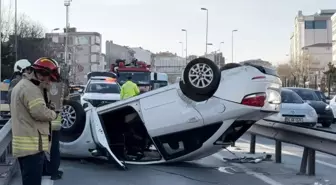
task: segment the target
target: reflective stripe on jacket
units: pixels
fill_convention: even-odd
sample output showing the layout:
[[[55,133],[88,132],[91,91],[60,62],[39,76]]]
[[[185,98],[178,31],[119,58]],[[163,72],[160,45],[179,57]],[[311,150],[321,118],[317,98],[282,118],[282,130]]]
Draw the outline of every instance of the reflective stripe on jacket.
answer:
[[[40,88],[31,82],[30,80],[33,79],[35,74],[24,74],[22,80],[13,88],[11,98],[11,117],[12,127],[13,141],[12,139],[13,155],[16,157],[21,157],[30,155],[35,154],[39,152],[44,151],[49,153],[49,142],[48,137],[50,134],[49,130],[50,126],[49,124],[52,120],[56,119],[56,114],[53,110],[48,109],[44,100],[43,95]]]
[[[123,84],[121,88],[120,97],[121,100],[129,98],[137,95],[141,93],[140,92],[138,86],[134,83],[131,81],[129,80]]]

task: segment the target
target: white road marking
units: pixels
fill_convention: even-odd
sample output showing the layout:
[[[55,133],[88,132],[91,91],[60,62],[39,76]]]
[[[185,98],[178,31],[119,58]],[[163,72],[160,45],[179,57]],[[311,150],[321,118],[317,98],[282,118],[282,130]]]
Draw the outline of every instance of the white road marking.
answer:
[[[243,170],[244,170],[245,173],[253,176],[266,183],[270,185],[284,185],[282,184],[281,183],[274,180],[260,173],[255,172],[249,169],[243,165],[235,163],[230,164],[234,166],[235,166]],[[214,157],[218,159],[223,160],[223,157],[225,156],[222,156],[218,153],[212,155],[214,156]]]
[[[336,169],[336,165],[332,164],[319,160],[315,160],[316,162],[317,163]],[[283,150],[282,149],[282,153],[285,154],[298,157],[301,158],[302,156],[298,154],[293,153]],[[265,145],[257,143],[255,144],[258,146],[266,149],[275,150],[275,149],[276,148],[272,147]],[[245,139],[240,139],[242,138],[238,139],[243,142],[249,143],[251,142]]]
[[[52,180],[51,181],[50,176],[43,176],[42,181],[42,183],[40,184],[45,185],[54,185],[54,180]]]

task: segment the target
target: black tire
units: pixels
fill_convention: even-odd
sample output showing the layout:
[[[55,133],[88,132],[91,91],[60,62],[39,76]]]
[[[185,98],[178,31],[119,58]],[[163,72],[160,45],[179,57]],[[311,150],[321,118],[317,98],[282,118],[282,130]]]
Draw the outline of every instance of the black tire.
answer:
[[[199,101],[199,100],[193,96],[200,96],[208,99],[209,98],[215,93],[218,88],[221,78],[221,74],[219,69],[217,65],[209,59],[205,58],[197,58],[188,63],[185,69],[184,70],[182,78],[183,78],[183,82],[180,85],[182,92],[189,98],[195,101]],[[191,81],[194,79],[199,79],[197,78],[206,79],[208,80],[205,84],[204,81],[198,85]],[[200,65],[203,67],[198,67]],[[194,77],[190,75],[195,75]],[[203,76],[205,75],[210,75],[208,76]]]
[[[210,93],[211,95],[203,95],[197,94],[193,91],[192,90],[187,88],[185,84],[181,81],[179,83],[181,91],[182,91],[184,95],[188,97],[190,99],[197,102],[200,102],[208,100],[212,95],[214,93]]]
[[[64,114],[62,122],[61,132],[64,134],[70,134],[72,135],[76,133],[81,132],[83,131],[85,126],[86,116],[84,109],[81,104],[77,101],[69,100],[64,100],[63,109],[62,115],[63,114]],[[66,125],[64,119],[66,118],[67,120],[71,119],[69,117],[71,112],[74,112],[72,111],[66,110],[64,110],[68,108],[70,107],[73,109],[75,113],[75,120],[73,124],[69,127],[68,126],[70,125]],[[74,114],[72,114],[70,115],[74,115]],[[66,113],[68,112],[69,114]]]
[[[324,121],[326,122],[322,122],[322,127],[327,128],[329,128],[331,126],[332,122],[330,121]]]

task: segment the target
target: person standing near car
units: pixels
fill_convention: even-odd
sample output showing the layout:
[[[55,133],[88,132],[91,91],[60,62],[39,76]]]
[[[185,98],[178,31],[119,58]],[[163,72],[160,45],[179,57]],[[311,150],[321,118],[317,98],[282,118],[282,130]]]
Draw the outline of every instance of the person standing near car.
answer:
[[[138,85],[133,82],[132,81],[132,76],[128,76],[127,79],[127,81],[122,85],[120,94],[120,98],[121,100],[136,96],[140,94],[140,91]]]
[[[41,83],[47,83],[50,81],[55,81],[59,80],[58,66],[50,60],[46,60],[42,59],[38,59],[31,67],[32,71],[30,74],[24,73],[21,80],[18,83],[12,90],[11,101],[10,105],[11,109],[12,137],[12,144],[13,156],[18,158],[20,166],[22,178],[22,185],[41,185],[43,171],[43,167],[45,156],[49,157],[49,141],[48,136],[50,135],[49,128],[50,127],[49,122],[56,124],[61,124],[61,115],[47,107],[40,86]]]
[[[31,63],[26,59],[19,59],[14,65],[14,72],[11,78],[8,90],[8,100],[10,105],[11,100],[11,96],[12,90],[17,83],[22,79],[22,74],[25,73],[31,73]]]

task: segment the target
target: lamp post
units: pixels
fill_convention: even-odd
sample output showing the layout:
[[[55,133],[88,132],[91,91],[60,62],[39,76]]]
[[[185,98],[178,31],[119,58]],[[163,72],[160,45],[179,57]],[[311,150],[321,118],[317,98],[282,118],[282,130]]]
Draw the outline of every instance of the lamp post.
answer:
[[[186,59],[186,63],[187,63],[188,53],[188,42],[187,37],[188,39],[188,34],[186,33],[188,33],[186,29],[182,29],[181,31],[185,32],[185,46],[186,50],[185,48],[186,52],[185,53],[186,57],[185,55]]]
[[[233,56],[234,58],[233,54],[234,54],[233,48],[234,42],[233,40],[234,36],[234,32],[235,32],[239,31],[236,29],[234,30],[232,30],[232,64],[234,61]]]
[[[181,44],[181,54],[182,58],[183,56],[184,51],[183,53],[184,46],[183,48],[183,42],[180,41],[179,43]]]
[[[205,41],[206,45],[206,49],[205,54],[207,54],[208,39],[208,9],[206,8],[201,8],[201,10],[206,11],[206,43]]]
[[[220,42],[218,51],[221,52],[221,45],[225,43],[224,42],[223,40],[222,42]]]
[[[70,2],[73,0],[66,0],[64,1],[64,5],[66,8],[66,20],[65,35],[65,41],[64,56],[64,63],[67,64],[68,52],[68,35],[69,19],[69,10]]]
[[[17,0],[15,0],[15,16],[14,20],[15,18],[14,22],[15,26],[14,24],[15,39],[14,37],[15,41],[15,61],[19,60],[18,59],[18,42],[17,27]]]
[[[55,28],[51,30],[51,34],[52,33],[55,31],[59,30],[61,28]]]

